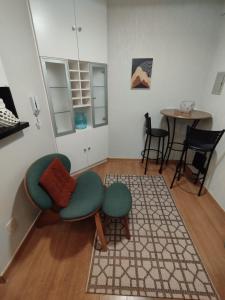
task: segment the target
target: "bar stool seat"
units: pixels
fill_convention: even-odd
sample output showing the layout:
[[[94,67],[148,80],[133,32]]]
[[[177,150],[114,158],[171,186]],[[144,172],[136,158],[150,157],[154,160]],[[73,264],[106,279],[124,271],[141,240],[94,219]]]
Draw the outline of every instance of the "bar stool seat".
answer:
[[[147,129],[146,132],[148,134],[150,134],[154,137],[164,137],[168,136],[168,131],[163,129],[153,128],[152,128],[150,133]]]

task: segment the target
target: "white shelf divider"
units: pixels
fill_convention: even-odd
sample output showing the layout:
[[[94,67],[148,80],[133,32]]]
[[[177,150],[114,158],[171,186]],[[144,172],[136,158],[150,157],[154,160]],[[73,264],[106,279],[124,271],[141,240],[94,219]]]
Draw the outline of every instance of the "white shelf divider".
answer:
[[[75,114],[77,109],[79,111],[83,109],[85,112],[89,126],[89,128],[91,123],[92,125],[92,116],[91,112],[92,106],[90,94],[90,81],[89,62],[78,61],[74,60],[70,60],[68,61],[69,69],[69,74],[71,87],[72,99],[72,104]]]

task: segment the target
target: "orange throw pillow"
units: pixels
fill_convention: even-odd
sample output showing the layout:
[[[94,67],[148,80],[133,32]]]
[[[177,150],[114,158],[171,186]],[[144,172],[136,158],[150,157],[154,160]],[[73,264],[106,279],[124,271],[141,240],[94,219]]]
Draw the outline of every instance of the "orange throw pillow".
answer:
[[[70,176],[70,175],[62,163],[58,158],[55,158],[49,165],[45,171],[43,173],[40,178],[39,182],[41,185],[46,191],[58,207],[65,207],[67,206],[74,191],[76,186],[76,182],[74,178]]]

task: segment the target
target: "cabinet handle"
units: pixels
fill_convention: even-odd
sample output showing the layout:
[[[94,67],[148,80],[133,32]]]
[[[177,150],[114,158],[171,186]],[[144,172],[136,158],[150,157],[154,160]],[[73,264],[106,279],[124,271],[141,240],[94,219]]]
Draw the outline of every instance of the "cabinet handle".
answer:
[[[82,27],[76,27],[76,25],[72,25],[72,30],[75,31],[76,31],[76,28],[78,32],[81,32],[82,31]]]
[[[88,151],[92,150],[91,149],[90,145],[88,148]]]
[[[85,152],[88,150],[85,148],[82,150]]]

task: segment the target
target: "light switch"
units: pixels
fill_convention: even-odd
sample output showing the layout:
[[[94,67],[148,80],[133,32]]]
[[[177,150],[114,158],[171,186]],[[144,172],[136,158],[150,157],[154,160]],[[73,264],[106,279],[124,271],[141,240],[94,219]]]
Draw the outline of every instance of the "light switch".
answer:
[[[217,95],[221,95],[221,94],[225,80],[225,72],[218,72],[216,77],[214,85],[212,90],[212,94]]]

